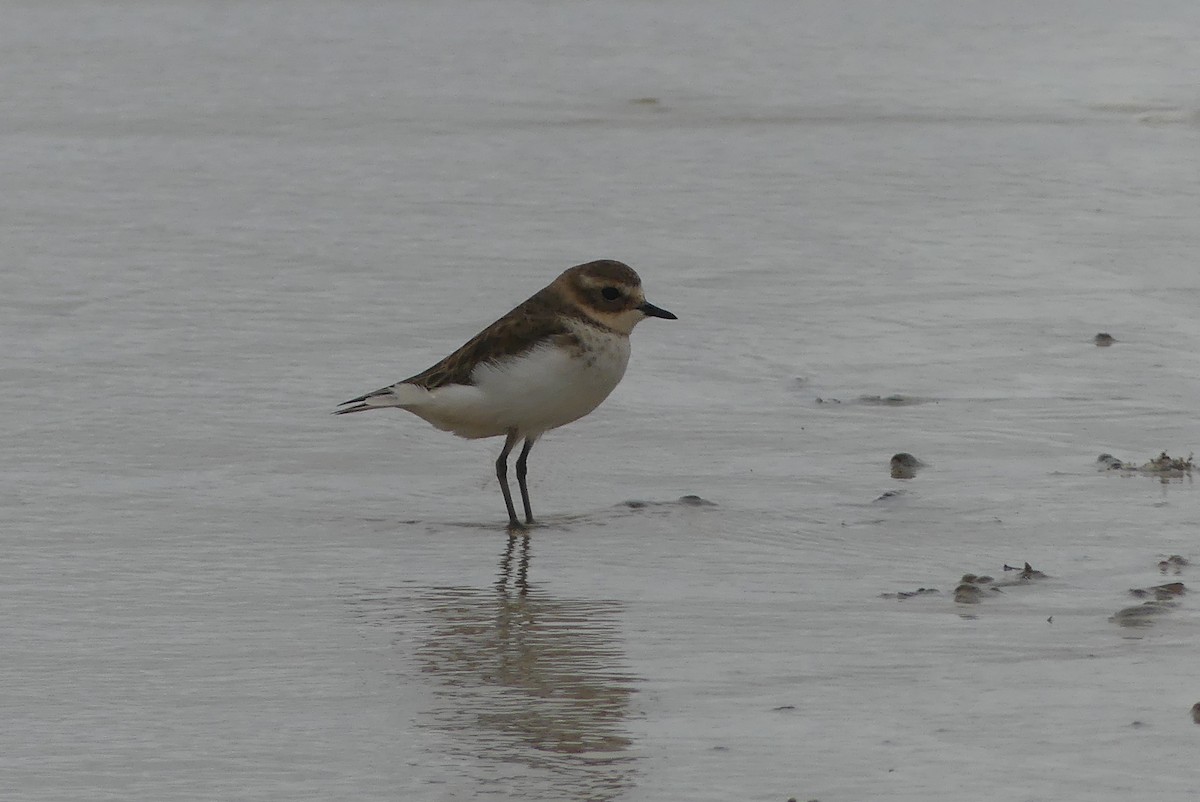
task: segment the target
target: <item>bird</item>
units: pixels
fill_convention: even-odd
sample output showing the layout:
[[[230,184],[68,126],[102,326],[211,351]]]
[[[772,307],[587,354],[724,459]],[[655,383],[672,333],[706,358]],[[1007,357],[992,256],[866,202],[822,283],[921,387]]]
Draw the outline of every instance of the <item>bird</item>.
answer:
[[[411,377],[341,403],[333,414],[345,414],[398,407],[414,414],[440,429],[468,439],[505,437],[495,468],[509,518],[508,529],[519,531],[534,523],[526,479],[529,453],[542,434],[584,417],[604,401],[624,376],[630,354],[629,334],[647,316],[676,321],[677,315],[646,301],[639,275],[623,262],[605,259],[574,266],[436,364]],[[518,520],[507,476],[507,460],[517,442],[524,442],[515,464],[525,521]]]

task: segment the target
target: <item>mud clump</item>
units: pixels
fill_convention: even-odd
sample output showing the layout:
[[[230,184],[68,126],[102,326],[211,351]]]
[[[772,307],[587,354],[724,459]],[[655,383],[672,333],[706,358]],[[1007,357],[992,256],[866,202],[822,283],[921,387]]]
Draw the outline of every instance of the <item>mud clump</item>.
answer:
[[[695,494],[683,495],[676,500],[664,502],[634,499],[621,502],[618,506],[623,506],[632,509],[643,509],[655,507],[681,506],[700,507],[712,507],[719,506],[715,503]]]
[[[1172,611],[1179,605],[1175,601],[1146,601],[1141,605],[1121,609],[1111,616],[1109,620],[1124,626],[1142,626],[1150,624],[1153,618]]]
[[[1136,598],[1145,598],[1152,597],[1156,600],[1161,601],[1169,600],[1182,595],[1187,592],[1183,582],[1173,582],[1166,584],[1144,588],[1133,588],[1128,592]]]
[[[1188,560],[1180,555],[1171,555],[1171,556],[1159,562],[1158,567],[1161,574],[1167,574],[1171,569],[1176,576],[1182,573],[1182,569],[1191,564]]]
[[[1110,334],[1102,332],[1095,335],[1093,339],[1094,344],[1099,347],[1109,347],[1118,341]]]
[[[919,469],[924,468],[926,464],[908,452],[901,452],[892,456],[889,463],[891,477],[897,479],[913,479]]]
[[[990,584],[995,581],[993,577],[986,575],[977,575],[968,573],[963,575],[960,582],[965,583],[984,585]]]
[[[1031,580],[1047,578],[1047,574],[1039,570],[1033,569],[1029,562],[1024,562],[1023,568],[1019,568],[1005,564],[1002,570],[1006,572],[1017,571],[1017,579],[1006,584],[1020,584]]]
[[[956,587],[954,597],[955,603],[962,604],[977,604],[981,602],[983,594],[983,590],[979,587],[970,583],[963,583]]]
[[[1122,626],[1149,626],[1159,617],[1174,610],[1180,606],[1180,600],[1189,592],[1182,580],[1147,587],[1129,589],[1129,594],[1140,599],[1148,599],[1139,605],[1120,609],[1108,619]],[[1189,566],[1189,561],[1181,555],[1173,555],[1156,563],[1163,575],[1173,568],[1175,574],[1180,574],[1183,567]]]
[[[935,588],[927,588],[921,587],[914,591],[902,591],[894,593],[886,593],[880,594],[880,598],[892,598],[902,600],[919,596],[936,595],[940,595],[940,591]]]
[[[862,395],[857,399],[858,403],[866,405],[887,406],[906,406],[922,403],[922,399],[919,399],[899,394],[893,394],[888,396],[872,395]]]
[[[1048,578],[1044,572],[1035,569],[1026,561],[1020,569],[1006,564],[1002,567],[1005,572],[1014,571],[1018,572],[1015,578],[1004,580],[998,580],[991,576],[971,573],[963,574],[954,593],[954,601],[959,604],[979,604],[987,598],[1003,593],[1004,589],[1028,584],[1035,580]]]
[[[814,403],[838,405],[842,404],[853,405],[891,407],[901,407],[917,405],[934,402],[938,399],[905,395],[895,393],[890,395],[874,395],[866,394],[844,401],[840,398],[828,397],[817,397]]]
[[[1143,472],[1174,475],[1181,476],[1185,474],[1190,475],[1193,466],[1193,454],[1189,453],[1188,458],[1172,458],[1164,450],[1159,456],[1146,463],[1140,468]]]
[[[1029,563],[1024,563],[1022,569],[1004,565],[1005,571],[1018,571],[1016,578],[1006,580],[998,580],[993,576],[985,574],[968,573],[961,575],[954,589],[952,598],[956,604],[969,605],[979,604],[989,598],[994,598],[1004,593],[1004,588],[1025,585],[1047,576],[1044,572],[1033,569]],[[912,591],[903,591],[891,593],[881,593],[880,598],[895,599],[901,601],[917,597],[942,595],[938,589],[931,587],[922,587]]]
[[[1099,456],[1096,461],[1101,470],[1120,473],[1125,476],[1138,475],[1156,476],[1164,481],[1175,478],[1191,477],[1194,466],[1192,453],[1185,458],[1171,457],[1166,451],[1162,451],[1159,455],[1141,464],[1117,458],[1111,454],[1104,453]]]

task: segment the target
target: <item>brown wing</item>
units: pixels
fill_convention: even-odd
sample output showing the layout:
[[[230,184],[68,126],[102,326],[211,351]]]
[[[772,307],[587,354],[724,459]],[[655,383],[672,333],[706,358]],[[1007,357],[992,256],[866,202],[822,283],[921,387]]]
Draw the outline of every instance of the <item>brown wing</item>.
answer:
[[[471,374],[478,364],[499,361],[522,354],[547,338],[560,337],[570,338],[574,335],[549,308],[535,296],[489,326],[457,350],[430,368],[401,382],[432,389],[450,384],[473,385]]]

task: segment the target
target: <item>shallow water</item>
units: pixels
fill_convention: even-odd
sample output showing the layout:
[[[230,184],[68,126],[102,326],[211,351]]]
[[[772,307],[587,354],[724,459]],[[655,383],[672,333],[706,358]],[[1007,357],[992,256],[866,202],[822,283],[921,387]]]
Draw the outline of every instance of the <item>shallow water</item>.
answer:
[[[965,788],[1002,799],[1194,798],[1199,616],[1189,598],[1143,627],[1109,621],[1138,588],[1192,577],[1156,568],[1168,554],[1192,557],[1200,511],[1193,482],[1098,471],[1101,451],[1139,462],[1196,448],[1200,375],[1197,50],[1200,14],[1192,3],[967,6],[939,1],[910,4],[494,3],[13,4],[6,14],[0,120],[6,228],[0,298],[7,445],[0,504],[3,523],[0,787],[8,799],[821,799],[961,799]],[[601,256],[626,260],[642,272],[650,299],[681,317],[639,326],[627,379],[596,414],[547,436],[530,458],[537,527],[528,541],[508,539],[491,468],[499,443],[459,441],[403,415],[329,416],[333,404],[423,369],[569,265]],[[1029,561],[1050,577],[956,606],[957,577]],[[928,464],[913,480],[890,479],[887,459],[905,450]],[[902,600],[880,596],[922,587],[941,593]]]

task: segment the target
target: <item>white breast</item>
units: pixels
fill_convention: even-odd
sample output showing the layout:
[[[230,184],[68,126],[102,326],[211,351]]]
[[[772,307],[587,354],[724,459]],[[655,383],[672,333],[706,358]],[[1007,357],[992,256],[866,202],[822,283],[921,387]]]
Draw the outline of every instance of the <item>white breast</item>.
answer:
[[[441,428],[469,438],[498,436],[515,427],[523,437],[535,436],[573,421],[591,412],[609,395],[624,375],[630,352],[629,337],[577,322],[572,327],[581,344],[581,348],[565,348],[550,344],[535,347],[518,357],[495,364],[480,365],[473,374],[474,386],[454,385],[432,390],[430,403],[410,410]]]

